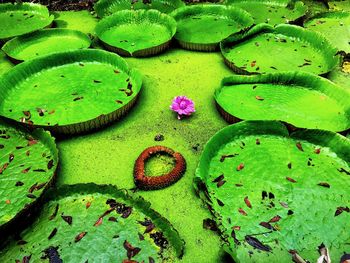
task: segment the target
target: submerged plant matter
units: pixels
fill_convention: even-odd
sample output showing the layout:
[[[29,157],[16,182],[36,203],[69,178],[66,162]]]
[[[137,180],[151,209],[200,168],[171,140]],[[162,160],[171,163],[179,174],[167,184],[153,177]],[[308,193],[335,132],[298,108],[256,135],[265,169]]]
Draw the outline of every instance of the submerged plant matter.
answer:
[[[180,153],[176,152],[169,148],[162,146],[154,146],[148,148],[143,151],[137,159],[135,163],[134,170],[134,180],[137,188],[145,190],[152,190],[164,188],[177,182],[183,175],[186,169],[186,162],[184,158]],[[168,173],[164,174],[160,176],[156,176],[146,175],[145,170],[145,162],[153,156],[157,154],[165,154],[171,156],[175,161],[175,167]]]

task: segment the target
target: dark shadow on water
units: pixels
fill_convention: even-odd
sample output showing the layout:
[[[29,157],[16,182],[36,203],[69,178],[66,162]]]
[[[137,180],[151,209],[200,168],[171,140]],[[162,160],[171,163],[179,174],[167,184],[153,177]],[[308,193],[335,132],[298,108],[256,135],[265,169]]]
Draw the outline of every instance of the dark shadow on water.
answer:
[[[235,263],[235,262],[232,258],[228,253],[224,252],[222,256],[221,257],[221,261],[219,262],[224,263]]]

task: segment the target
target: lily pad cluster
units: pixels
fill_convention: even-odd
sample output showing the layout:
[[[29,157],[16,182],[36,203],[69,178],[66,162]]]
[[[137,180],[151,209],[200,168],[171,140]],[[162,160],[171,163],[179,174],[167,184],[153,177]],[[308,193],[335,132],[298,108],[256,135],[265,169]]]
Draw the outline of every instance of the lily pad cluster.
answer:
[[[114,262],[174,262],[183,256],[184,244],[177,232],[166,219],[151,209],[149,203],[113,186],[79,185],[48,189],[53,184],[58,163],[58,154],[54,140],[48,131],[58,134],[78,134],[95,130],[119,120],[136,104],[142,89],[142,75],[135,69],[130,67],[121,56],[145,57],[161,53],[177,43],[184,49],[211,52],[220,49],[224,61],[237,75],[228,76],[215,91],[214,98],[220,114],[229,122],[239,122],[221,130],[209,140],[203,151],[194,180],[196,190],[212,213],[215,221],[206,220],[212,230],[217,226],[226,250],[236,262],[288,262],[297,258],[314,262],[327,250],[336,262],[349,252],[350,204],[350,140],[335,132],[347,134],[350,127],[350,94],[347,88],[349,41],[349,13],[347,1],[331,1],[326,4],[332,12],[320,13],[311,17],[306,5],[300,1],[278,0],[229,0],[216,4],[187,5],[181,0],[100,0],[94,5],[99,20],[91,38],[79,31],[64,29],[44,29],[52,25],[53,17],[45,7],[37,4],[0,4],[0,40],[7,41],[1,49],[18,65],[0,77],[0,116],[8,121],[0,121],[0,242],[3,247],[0,253],[0,262],[34,262],[44,260],[51,262],[109,261]],[[135,190],[151,190],[163,188],[175,183],[184,175],[187,163],[181,154],[163,146],[154,146],[143,151],[134,165]],[[146,162],[159,153],[173,159],[164,166],[174,168],[159,176],[148,176]],[[181,118],[194,112],[194,103],[183,96],[170,107]],[[196,109],[202,115],[200,103]],[[165,138],[160,135],[156,139],[160,141]],[[335,84],[323,77],[329,77]]]
[[[1,246],[0,257],[0,262],[33,262],[44,260],[51,262],[71,262],[96,260],[122,262],[172,262],[183,255],[184,243],[177,232],[166,219],[150,208],[150,204],[140,197],[131,197],[126,190],[118,190],[113,186],[102,186],[91,184],[85,184],[59,187],[59,189],[49,188],[53,184],[58,163],[58,153],[54,140],[48,132],[38,129],[31,132],[19,127],[0,120],[0,178],[2,185],[0,203],[0,242]]]
[[[20,24],[17,31],[2,49],[16,63],[23,61],[1,77],[0,115],[10,121],[0,123],[0,174],[1,186],[0,239],[1,247],[0,262],[15,261],[28,262],[46,260],[53,262],[67,262],[95,260],[122,262],[172,262],[183,255],[184,243],[168,221],[150,208],[150,204],[140,198],[132,198],[126,192],[111,186],[79,185],[47,190],[53,185],[58,161],[58,153],[52,136],[44,128],[57,134],[76,134],[99,128],[121,118],[137,101],[142,85],[142,77],[138,71],[130,68],[120,56],[101,50],[86,49],[91,45],[91,39],[80,31],[65,29],[42,29],[47,25],[43,17],[41,24],[34,21],[36,15],[42,15],[49,14],[46,8],[40,5],[10,4],[0,6],[4,11],[0,15],[7,17],[9,23],[14,19],[21,23],[19,15],[32,20],[33,24]],[[134,12],[125,10],[126,15],[147,14],[142,17],[138,15],[138,19],[151,18],[146,28],[158,21],[169,31],[166,45],[175,33],[176,23],[174,19],[154,10]],[[34,16],[27,9],[36,7]],[[26,32],[19,32],[20,27],[26,28]],[[163,37],[163,30],[159,36]]]
[[[163,51],[168,47],[172,36],[176,39],[180,46],[186,49],[209,52],[217,50],[220,44],[222,54],[226,63],[239,74],[257,74],[288,70],[301,70],[320,75],[328,73],[335,68],[339,60],[337,55],[338,49],[323,35],[303,29],[299,26],[285,25],[284,23],[300,23],[306,14],[307,6],[300,1],[269,1],[263,0],[249,1],[241,0],[225,1],[221,4],[199,4],[183,6],[179,5],[173,8],[172,12],[167,14],[176,20],[176,24],[172,23],[173,32],[176,28],[176,35],[163,32],[161,27],[154,29],[150,26],[153,38],[147,35],[149,31],[145,26],[149,18],[143,18],[140,25],[138,17],[151,16],[148,12],[137,13],[139,8],[131,8],[142,2],[138,1],[127,2],[130,8],[124,7],[122,1],[107,1],[101,0],[96,5],[95,9],[100,11],[113,6],[115,10],[105,14],[110,16],[103,19],[97,27],[99,37],[107,48],[124,56],[149,56]],[[147,9],[146,5],[165,2],[155,0],[150,3],[143,3],[144,7],[140,9]],[[122,13],[124,9],[136,9],[136,12],[129,11]],[[163,12],[161,8],[153,8]],[[284,54],[283,58],[278,54]],[[345,25],[343,30],[348,29]]]

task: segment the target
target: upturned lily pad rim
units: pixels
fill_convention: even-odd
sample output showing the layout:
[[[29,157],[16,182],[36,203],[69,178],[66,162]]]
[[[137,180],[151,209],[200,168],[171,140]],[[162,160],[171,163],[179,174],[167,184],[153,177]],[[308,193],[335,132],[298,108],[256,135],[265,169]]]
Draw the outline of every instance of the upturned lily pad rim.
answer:
[[[242,24],[242,30],[246,29],[254,24],[254,20],[250,14],[244,10],[238,7],[231,6],[219,4],[198,4],[192,5],[185,6],[175,10],[170,14],[177,22],[186,17],[197,14],[207,14],[212,15],[225,16]],[[188,42],[180,39],[175,36],[175,39],[184,46],[189,46],[190,50],[192,45],[193,47],[192,49],[196,50],[196,45],[200,45],[207,46],[207,49],[214,49],[209,47],[215,47],[221,42],[207,43],[200,43]]]
[[[70,134],[74,134],[81,133],[96,129],[122,117],[136,102],[142,88],[142,74],[136,69],[130,69],[126,61],[118,55],[103,50],[89,49],[78,50],[56,53],[39,57],[35,59],[29,60],[17,65],[0,77],[0,116],[7,118],[5,114],[1,110],[1,105],[8,95],[8,87],[14,88],[17,83],[36,73],[49,68],[77,62],[86,62],[97,61],[110,64],[117,67],[124,72],[127,73],[134,82],[133,88],[136,95],[134,98],[122,107],[114,111],[110,112],[101,113],[98,117],[81,122],[72,123],[61,125],[55,125],[51,126],[43,125],[27,125],[31,128],[43,128],[55,133]]]
[[[299,85],[309,89],[318,91],[334,99],[343,107],[348,120],[347,128],[343,130],[337,130],[333,132],[341,132],[350,129],[350,105],[349,101],[350,95],[349,91],[335,84],[329,80],[310,73],[299,71],[288,71],[286,72],[272,73],[256,75],[233,75],[223,79],[220,86],[215,90],[214,97],[217,104],[223,109],[223,107],[218,100],[219,95],[225,86],[229,86],[243,84],[251,84],[272,83],[282,85],[292,86],[292,88],[298,88]],[[310,128],[308,127],[299,127],[291,123],[284,122],[296,128]],[[236,119],[242,120],[238,117],[226,112],[229,115]],[[285,122],[282,120],[275,120],[278,121]]]
[[[176,252],[176,256],[180,258],[182,257],[185,249],[185,241],[182,239],[177,231],[167,219],[157,212],[151,208],[151,203],[147,201],[140,196],[135,194],[131,194],[130,192],[125,189],[119,189],[112,185],[107,185],[105,184],[99,185],[92,183],[85,184],[63,185],[56,189],[50,189],[44,196],[44,202],[46,203],[50,201],[57,201],[62,198],[67,197],[74,194],[91,194],[96,193],[110,195],[114,196],[116,198],[120,198],[124,200],[127,204],[145,213],[158,228],[160,228],[170,242],[169,242],[174,248]]]
[[[133,5],[131,4],[131,0],[100,0],[94,5],[94,9],[98,17],[102,18],[107,15],[107,16],[112,14],[115,12],[122,10],[132,10]],[[160,2],[165,2],[174,7],[174,9],[184,6],[185,4],[183,1],[179,0],[158,0]],[[111,11],[111,9],[114,10],[114,6],[116,11]],[[157,1],[157,0],[151,0],[153,1]],[[119,5],[121,7],[116,7]]]
[[[296,0],[250,0],[225,0],[224,3],[228,5],[232,5],[236,3],[248,2],[252,2],[267,3],[273,5],[286,6],[292,2],[296,2]]]
[[[76,30],[60,28],[51,28],[47,29],[44,29],[40,30],[30,33],[13,38],[5,43],[1,49],[5,52],[7,56],[8,56],[16,61],[24,61],[24,59],[19,56],[18,56],[11,54],[13,50],[18,48],[22,45],[25,45],[27,40],[28,41],[32,40],[36,38],[38,38],[37,39],[54,36],[73,36],[77,38],[81,38],[81,42],[86,42],[86,48],[88,48],[91,44],[91,40],[87,35],[80,31]],[[59,52],[53,52],[49,54],[57,53]]]
[[[270,6],[277,6],[286,8],[292,11],[296,10],[300,11],[300,15],[294,19],[287,22],[290,23],[294,23],[299,20],[303,18],[306,14],[308,10],[307,6],[302,1],[294,0],[242,0],[226,0],[226,4],[235,6],[235,4],[238,6],[242,8],[241,5],[246,3],[249,4],[255,3]]]
[[[346,11],[350,11],[350,5],[347,6],[347,0],[327,0],[327,7],[328,7],[330,11]],[[340,5],[340,7],[336,4],[339,3]]]
[[[313,20],[317,19],[328,18],[340,19],[345,18],[350,18],[350,12],[343,11],[337,10],[339,11],[333,11],[317,13],[317,14],[305,20],[303,24],[305,28],[308,28],[308,25],[313,22]],[[346,27],[346,23],[344,23],[345,28]],[[345,50],[340,50],[343,51]],[[322,34],[321,32],[320,34]]]
[[[0,5],[0,13],[2,12],[13,11],[17,11],[21,10],[26,11],[37,11],[38,13],[47,14],[48,16],[53,18],[53,15],[51,15],[50,16],[49,11],[46,6],[40,4],[32,3],[23,3],[19,4],[15,3],[14,4],[10,3],[3,3],[1,4]]]
[[[247,40],[260,34],[267,33],[274,33],[292,37],[301,38],[308,42],[316,49],[320,49],[327,60],[328,66],[328,70],[320,73],[317,75],[323,75],[329,72],[335,68],[339,64],[340,59],[337,48],[332,45],[323,35],[317,32],[311,31],[295,25],[281,24],[274,26],[268,25],[270,24],[261,23],[254,26],[247,30],[236,33],[223,40],[220,44],[221,53],[224,59],[226,64],[238,74],[259,74],[261,73],[247,71],[234,65],[226,56],[227,50],[231,47]]]
[[[350,163],[350,139],[349,139],[335,132],[314,129],[299,130],[290,134],[289,133],[285,125],[277,121],[244,121],[226,127],[217,132],[213,137],[211,137],[204,147],[196,172],[194,180],[194,187],[197,193],[205,204],[207,204],[211,212],[215,218],[220,219],[221,217],[219,213],[212,209],[212,202],[208,194],[205,182],[207,179],[210,162],[222,145],[229,143],[236,138],[241,140],[242,136],[268,135],[279,136],[283,138],[289,138],[297,140],[305,140],[311,143],[325,147],[329,147],[331,151],[335,152],[338,157]],[[230,247],[228,243],[224,228],[220,220],[216,220],[221,235],[224,242],[224,250],[232,256],[236,260],[235,252]]]
[[[256,3],[269,5],[274,6],[278,6],[285,7],[291,9],[298,7],[305,6],[305,9],[307,9],[305,5],[302,1],[298,0],[227,0],[223,2],[228,5],[232,5],[244,3]]]
[[[16,11],[20,9],[22,9],[26,11],[36,10],[43,11],[48,14],[49,14],[49,12],[46,6],[40,4],[32,3],[20,3],[22,4],[14,3],[3,3],[1,4],[0,5],[0,12],[9,11]]]
[[[269,135],[287,137],[298,140],[305,140],[323,147],[328,147],[337,154],[337,156],[349,163],[350,161],[350,139],[347,138],[337,133],[329,131],[314,129],[303,129],[290,133],[285,125],[278,121],[271,121],[255,120],[253,121],[245,121],[227,126],[220,130],[210,138],[208,142],[205,145],[197,167],[194,181],[196,190],[198,191],[201,182],[208,174],[208,169],[210,164],[210,160],[213,158],[222,145],[226,144],[236,138],[241,138],[242,136],[261,135]]]
[[[96,26],[95,30],[97,36],[106,47],[122,55],[137,56],[142,56],[153,55],[157,53],[158,49],[164,45],[168,46],[168,45],[175,34],[177,25],[175,20],[170,16],[166,14],[162,13],[157,10],[144,10],[140,9],[135,11],[129,10],[125,10],[119,11],[113,14],[102,19]],[[101,37],[104,32],[110,28],[125,24],[129,24],[131,22],[136,22],[137,25],[145,21],[148,21],[153,23],[157,23],[167,28],[170,34],[170,37],[167,41],[156,46],[144,49],[140,49],[133,52],[129,52],[129,51],[116,46],[112,46],[102,40]]]
[[[315,16],[310,17],[306,20],[304,22],[304,26],[309,22],[314,19],[323,18],[333,18],[346,17],[350,16],[350,12],[337,10],[332,11],[322,12],[321,12],[314,15]]]
[[[40,128],[30,131],[30,130],[12,121],[0,118],[0,123],[12,130],[16,131],[16,133],[24,133],[29,135],[33,137],[33,139],[39,140],[52,154],[52,158],[54,161],[55,167],[56,168],[52,170],[52,174],[49,181],[47,183],[43,188],[41,195],[27,206],[18,212],[15,217],[14,217],[5,224],[0,225],[0,245],[4,241],[4,237],[8,236],[17,229],[19,223],[23,221],[29,213],[31,213],[32,209],[36,209],[36,207],[40,205],[46,193],[51,187],[55,183],[57,174],[57,169],[59,165],[59,153],[58,149],[56,145],[55,139],[50,132]]]
[[[47,16],[47,20],[45,24],[44,22],[42,28],[49,26],[52,23],[54,19],[54,15],[50,15],[49,11],[46,6],[40,4],[30,3],[23,3],[19,4],[15,3],[16,4],[7,3],[3,3],[5,4],[0,4],[0,13],[4,12],[13,11],[23,10],[24,11],[31,11],[35,12],[40,13],[45,16]],[[29,33],[33,32],[39,29],[37,29],[37,28],[26,32]],[[11,35],[13,36],[9,36],[4,40],[14,37],[18,35]]]

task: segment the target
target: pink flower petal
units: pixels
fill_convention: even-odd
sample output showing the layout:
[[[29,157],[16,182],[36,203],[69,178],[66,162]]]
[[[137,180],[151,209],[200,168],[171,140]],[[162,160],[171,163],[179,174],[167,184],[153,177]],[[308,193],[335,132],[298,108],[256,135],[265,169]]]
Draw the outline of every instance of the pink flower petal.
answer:
[[[178,113],[178,119],[181,119],[182,116],[188,116],[195,112],[194,103],[193,101],[185,96],[178,96],[173,99],[172,104],[170,107],[171,110]]]

